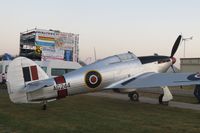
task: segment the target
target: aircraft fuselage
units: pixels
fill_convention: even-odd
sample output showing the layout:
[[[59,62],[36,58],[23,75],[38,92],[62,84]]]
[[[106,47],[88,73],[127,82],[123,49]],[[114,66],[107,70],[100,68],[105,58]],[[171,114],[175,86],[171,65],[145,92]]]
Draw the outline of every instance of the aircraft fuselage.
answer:
[[[171,58],[164,56],[155,56],[137,57],[131,53],[117,55],[109,57],[102,60],[100,60],[94,63],[74,71],[58,77],[47,79],[46,78],[45,82],[49,82],[53,84],[52,86],[45,87],[39,90],[40,91],[35,91],[27,93],[27,100],[30,102],[35,101],[39,101],[55,99],[59,99],[63,98],[67,96],[74,95],[82,93],[93,92],[103,90],[114,83],[121,80],[148,72],[166,72],[172,64],[173,62]],[[129,88],[131,89],[126,89],[129,91],[136,90],[133,88]]]

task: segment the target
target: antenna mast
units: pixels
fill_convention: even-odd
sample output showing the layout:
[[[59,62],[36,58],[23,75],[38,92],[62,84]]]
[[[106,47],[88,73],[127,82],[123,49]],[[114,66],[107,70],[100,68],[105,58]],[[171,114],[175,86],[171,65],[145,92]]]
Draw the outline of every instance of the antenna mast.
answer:
[[[186,45],[185,47],[186,41],[194,39],[193,38],[193,36],[192,36],[188,38],[182,38],[182,41],[184,41],[184,57],[185,59],[186,51]]]
[[[97,60],[96,57],[96,50],[94,46],[94,56],[95,62]]]

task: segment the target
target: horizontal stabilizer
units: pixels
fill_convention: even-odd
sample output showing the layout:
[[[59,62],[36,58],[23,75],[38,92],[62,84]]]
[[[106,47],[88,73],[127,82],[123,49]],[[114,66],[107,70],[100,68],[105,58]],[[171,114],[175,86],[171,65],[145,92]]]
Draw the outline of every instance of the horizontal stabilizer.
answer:
[[[53,86],[54,85],[54,81],[52,80],[53,81],[47,80],[39,80],[41,81],[37,81],[27,84],[25,88],[23,89],[28,93],[29,92],[33,92],[45,87]]]

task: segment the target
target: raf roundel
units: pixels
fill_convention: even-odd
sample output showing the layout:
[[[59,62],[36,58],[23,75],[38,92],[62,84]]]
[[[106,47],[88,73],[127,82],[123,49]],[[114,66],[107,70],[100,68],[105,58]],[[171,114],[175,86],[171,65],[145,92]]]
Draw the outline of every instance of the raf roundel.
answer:
[[[102,78],[100,73],[96,71],[90,71],[86,73],[85,77],[85,81],[86,85],[90,88],[96,88],[101,84],[102,80]]]
[[[200,79],[200,73],[197,73],[195,76],[195,78]]]
[[[192,74],[187,77],[187,79],[193,81],[200,80],[200,73],[198,72],[199,73]]]

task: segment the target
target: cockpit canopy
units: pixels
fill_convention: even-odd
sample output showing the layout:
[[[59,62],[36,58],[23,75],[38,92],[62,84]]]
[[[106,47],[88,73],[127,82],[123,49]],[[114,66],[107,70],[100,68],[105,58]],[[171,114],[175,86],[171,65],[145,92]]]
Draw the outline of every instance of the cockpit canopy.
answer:
[[[102,60],[100,60],[107,64],[112,64],[116,63],[129,61],[134,60],[138,59],[137,58],[133,53],[129,52],[128,53],[120,54],[108,57]]]

